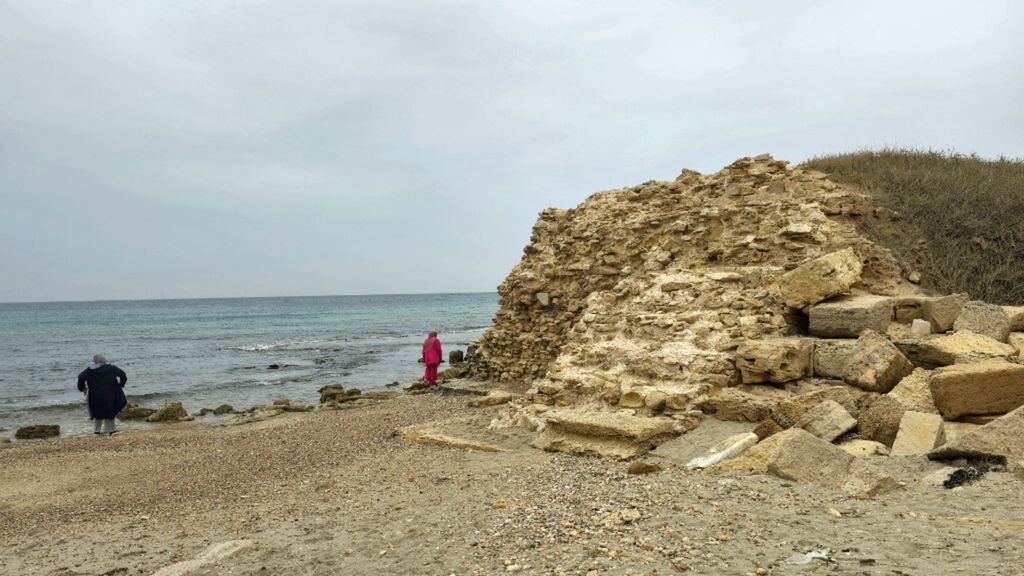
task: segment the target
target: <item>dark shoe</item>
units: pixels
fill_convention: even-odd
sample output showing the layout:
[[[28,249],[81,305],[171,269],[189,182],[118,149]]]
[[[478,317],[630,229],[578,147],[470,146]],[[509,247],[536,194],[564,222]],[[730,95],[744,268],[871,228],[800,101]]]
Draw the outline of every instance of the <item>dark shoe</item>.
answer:
[[[116,435],[120,433],[120,431],[116,430],[112,431],[107,434],[111,436]]]
[[[101,435],[101,432],[97,431],[98,432],[94,432],[94,435],[98,435],[97,436]]]

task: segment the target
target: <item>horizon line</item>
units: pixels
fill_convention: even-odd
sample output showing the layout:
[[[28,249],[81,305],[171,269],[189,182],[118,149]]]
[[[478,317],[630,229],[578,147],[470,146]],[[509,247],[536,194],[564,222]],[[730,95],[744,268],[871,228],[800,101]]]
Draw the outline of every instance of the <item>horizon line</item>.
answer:
[[[179,301],[200,300],[266,299],[291,298],[353,297],[382,296],[427,296],[484,294],[497,293],[497,289],[490,291],[444,292],[412,293],[396,292],[348,294],[279,295],[247,296],[164,297],[148,298],[122,298],[71,300],[40,300],[18,301],[6,301],[0,302],[0,306],[5,305],[32,304],[61,304],[72,303],[77,304],[94,303]]]

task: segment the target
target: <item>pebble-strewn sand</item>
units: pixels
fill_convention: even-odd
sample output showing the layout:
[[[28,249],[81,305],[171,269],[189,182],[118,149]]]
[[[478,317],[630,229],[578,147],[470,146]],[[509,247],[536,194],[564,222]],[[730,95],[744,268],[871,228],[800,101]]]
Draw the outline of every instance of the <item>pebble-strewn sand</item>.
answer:
[[[0,445],[0,575],[150,575],[162,567],[195,557],[213,543],[251,539],[252,545],[225,559],[190,572],[203,575],[336,574],[832,574],[871,575],[1024,574],[1024,482],[1008,473],[992,473],[976,485],[952,492],[919,480],[942,466],[919,459],[890,459],[889,470],[909,483],[903,490],[867,502],[815,487],[786,482],[774,477],[720,476],[690,472],[667,462],[662,472],[643,476],[628,475],[624,463],[543,453],[525,446],[526,434],[507,433],[495,440],[510,451],[492,454],[410,444],[392,435],[395,428],[436,418],[475,415],[485,424],[495,409],[468,409],[465,396],[428,395],[401,398],[358,410],[288,415],[261,423],[232,427],[185,424],[111,438],[72,438]],[[815,560],[805,567],[781,563],[794,552],[829,550],[834,562]]]

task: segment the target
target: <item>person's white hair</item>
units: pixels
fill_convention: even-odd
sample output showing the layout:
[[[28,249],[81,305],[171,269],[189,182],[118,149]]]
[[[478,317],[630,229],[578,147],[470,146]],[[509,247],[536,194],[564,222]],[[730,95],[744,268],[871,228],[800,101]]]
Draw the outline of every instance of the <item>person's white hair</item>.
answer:
[[[96,365],[102,365],[107,363],[107,361],[104,355],[102,354],[95,354],[93,357],[93,363]]]

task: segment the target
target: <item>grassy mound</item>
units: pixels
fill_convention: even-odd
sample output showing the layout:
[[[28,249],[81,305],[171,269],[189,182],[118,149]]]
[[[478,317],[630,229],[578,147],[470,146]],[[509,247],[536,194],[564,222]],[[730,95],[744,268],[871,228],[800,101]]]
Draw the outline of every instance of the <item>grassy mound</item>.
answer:
[[[833,181],[858,187],[875,198],[880,214],[864,220],[867,234],[922,274],[922,286],[940,292],[967,292],[973,298],[1001,304],[1024,304],[1024,161],[1005,159],[990,161],[971,155],[926,151],[886,149],[812,158],[801,167],[825,172]]]

